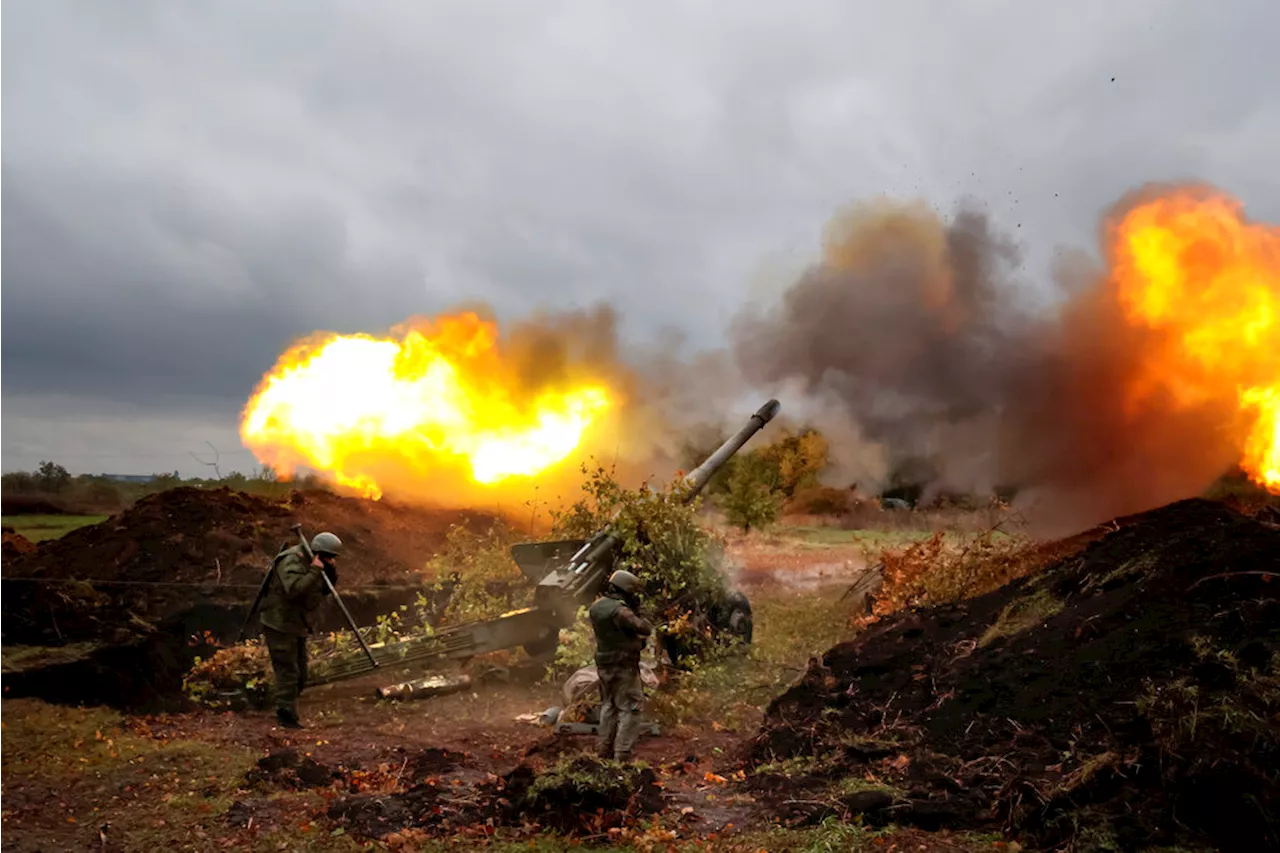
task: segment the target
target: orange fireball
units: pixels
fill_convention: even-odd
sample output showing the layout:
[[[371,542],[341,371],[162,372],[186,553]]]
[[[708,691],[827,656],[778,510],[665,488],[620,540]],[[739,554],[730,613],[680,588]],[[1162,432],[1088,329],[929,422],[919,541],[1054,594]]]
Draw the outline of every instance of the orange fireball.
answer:
[[[1139,398],[1161,388],[1183,407],[1230,402],[1224,409],[1236,413],[1236,421],[1223,427],[1242,448],[1241,466],[1255,482],[1280,493],[1280,228],[1246,221],[1238,202],[1204,189],[1181,189],[1133,207],[1111,224],[1112,279],[1127,320],[1153,332],[1153,347],[1144,357],[1134,395]]]
[[[603,383],[587,381],[530,382],[521,375],[521,366],[503,358],[496,326],[471,312],[426,321],[416,320],[386,339],[365,335],[325,335],[299,343],[283,354],[248,402],[241,423],[241,440],[262,461],[271,463],[286,476],[301,465],[329,473],[336,481],[377,499],[383,493],[377,472],[396,466],[426,476],[439,471],[462,472],[474,483],[490,486],[509,479],[533,476],[571,456],[592,424],[615,403],[615,395]]]

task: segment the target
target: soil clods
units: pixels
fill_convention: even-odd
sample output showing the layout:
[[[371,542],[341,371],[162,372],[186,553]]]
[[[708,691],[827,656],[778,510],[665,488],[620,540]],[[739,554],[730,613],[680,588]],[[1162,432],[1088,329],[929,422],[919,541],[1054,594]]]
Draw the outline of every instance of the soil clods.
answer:
[[[584,755],[565,760],[539,773],[525,763],[500,777],[494,776],[474,786],[455,789],[430,779],[403,792],[388,794],[373,793],[339,799],[329,807],[328,816],[354,835],[380,838],[394,831],[417,830],[427,835],[448,835],[468,827],[527,827],[531,825],[568,834],[593,835],[660,811],[667,805],[654,770],[638,765],[621,765]]]

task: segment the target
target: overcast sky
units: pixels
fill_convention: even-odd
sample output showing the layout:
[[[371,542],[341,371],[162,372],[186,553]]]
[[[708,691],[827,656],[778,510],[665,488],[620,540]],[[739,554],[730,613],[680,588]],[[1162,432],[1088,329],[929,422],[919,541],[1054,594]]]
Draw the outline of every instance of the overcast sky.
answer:
[[[77,472],[202,472],[188,452],[219,447],[222,471],[255,467],[237,439],[238,413],[257,380],[291,339],[315,329],[378,332],[414,313],[434,313],[468,298],[488,300],[503,318],[604,299],[618,308],[627,340],[643,343],[673,325],[717,344],[733,310],[760,287],[814,257],[825,221],[842,205],[878,194],[925,198],[947,213],[963,195],[977,196],[1027,250],[1027,278],[1044,279],[1057,246],[1094,247],[1098,213],[1126,189],[1149,180],[1205,178],[1238,195],[1254,217],[1280,221],[1279,3],[1274,0],[1047,2],[548,2],[235,2],[6,0],[3,10],[3,468],[24,470],[49,457]]]

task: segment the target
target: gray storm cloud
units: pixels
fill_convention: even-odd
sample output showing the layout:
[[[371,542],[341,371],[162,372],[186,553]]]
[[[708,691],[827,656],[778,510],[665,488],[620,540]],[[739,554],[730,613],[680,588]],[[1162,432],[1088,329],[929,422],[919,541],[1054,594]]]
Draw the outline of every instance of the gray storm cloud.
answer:
[[[1087,0],[1059,7],[883,4],[804,0],[798,9],[746,8],[719,0],[655,13],[647,6],[554,3],[510,9],[484,1],[446,10],[427,4],[126,4],[15,0],[4,5],[4,401],[7,415],[4,451],[6,469],[84,453],[134,454],[113,464],[142,472],[188,465],[187,444],[235,433],[235,409],[283,346],[314,329],[376,331],[468,299],[484,300],[505,320],[604,302],[617,308],[619,346],[632,353],[674,325],[704,349],[715,349],[760,263],[806,246],[835,205],[872,194],[919,195],[941,203],[972,193],[1025,242],[1028,269],[1047,268],[1055,242],[1087,240],[1092,215],[1136,179],[1196,174],[1233,190],[1262,215],[1280,216],[1280,187],[1273,167],[1280,115],[1267,87],[1279,6],[1267,0],[1226,0],[1222,3]],[[758,394],[722,379],[719,355],[698,361],[700,389],[674,388],[684,369],[654,378],[658,393],[682,410],[752,411]],[[839,424],[861,437],[845,466],[852,478],[872,478],[889,464],[876,420]],[[838,393],[825,388],[785,411],[845,411]],[[128,405],[112,430],[72,430],[115,405]],[[144,457],[130,442],[146,432],[165,453]]]

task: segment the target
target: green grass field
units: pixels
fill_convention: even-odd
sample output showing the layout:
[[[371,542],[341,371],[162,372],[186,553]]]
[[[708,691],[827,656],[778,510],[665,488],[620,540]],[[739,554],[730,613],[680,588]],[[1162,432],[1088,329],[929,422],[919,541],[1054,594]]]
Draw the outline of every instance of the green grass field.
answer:
[[[105,521],[110,516],[102,515],[34,515],[3,516],[0,521],[4,526],[11,527],[19,534],[34,542],[58,538],[73,530]]]
[[[844,529],[836,527],[812,526],[789,526],[783,525],[774,529],[773,534],[783,539],[796,542],[808,548],[836,547],[848,545],[862,545],[874,552],[884,548],[901,548],[930,539],[935,533],[930,530],[901,530],[868,528],[858,529]],[[953,544],[964,540],[972,535],[948,530],[944,532],[944,541]],[[1010,537],[1003,531],[994,531],[991,538],[998,541]]]
[[[879,547],[897,547],[928,539],[933,535],[931,531],[863,529],[844,529],[833,527],[780,526],[773,532],[782,538],[798,540],[808,545],[823,546],[830,546],[856,544]]]

